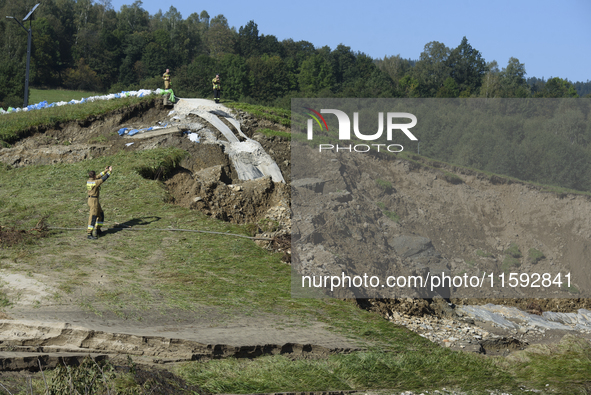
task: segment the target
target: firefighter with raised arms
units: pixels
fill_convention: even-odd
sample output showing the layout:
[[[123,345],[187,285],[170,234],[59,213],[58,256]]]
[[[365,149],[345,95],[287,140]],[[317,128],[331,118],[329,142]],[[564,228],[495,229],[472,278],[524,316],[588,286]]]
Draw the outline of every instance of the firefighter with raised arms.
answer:
[[[104,171],[100,173],[97,178],[95,171],[89,171],[89,178],[86,185],[88,197],[88,205],[90,209],[87,232],[88,236],[86,237],[89,239],[96,240],[102,234],[101,229],[104,222],[104,213],[99,202],[100,188],[103,183],[108,179],[112,172],[112,166],[107,166]]]

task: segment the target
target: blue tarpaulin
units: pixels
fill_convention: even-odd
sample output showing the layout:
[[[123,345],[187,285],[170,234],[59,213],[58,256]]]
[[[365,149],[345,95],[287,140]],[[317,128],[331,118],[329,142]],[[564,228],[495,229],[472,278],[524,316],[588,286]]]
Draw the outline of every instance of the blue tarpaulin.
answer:
[[[165,94],[173,96],[173,91],[170,89],[166,90],[160,89],[153,90],[123,91],[119,93],[106,95],[96,96],[80,99],[82,100],[71,100],[68,102],[58,102],[49,104],[45,101],[35,104],[30,105],[24,108],[15,108],[9,107],[6,111],[0,108],[0,115],[8,114],[14,112],[37,110],[45,108],[49,108],[57,106],[77,104],[96,101],[97,100],[108,100],[116,98],[121,98],[133,96],[140,97],[144,97],[151,94],[163,95]]]
[[[121,136],[125,134],[129,135],[127,136],[132,136],[140,132],[144,132],[153,130],[153,127],[148,127],[150,128],[135,129],[123,128],[119,129],[118,134]],[[128,129],[129,131],[130,132],[126,132]]]

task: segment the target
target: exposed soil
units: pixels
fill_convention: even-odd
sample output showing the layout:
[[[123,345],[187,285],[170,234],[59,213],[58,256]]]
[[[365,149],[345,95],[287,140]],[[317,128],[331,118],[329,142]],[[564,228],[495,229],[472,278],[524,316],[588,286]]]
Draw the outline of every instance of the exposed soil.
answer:
[[[14,167],[38,164],[70,163],[120,152],[175,146],[186,150],[190,154],[165,184],[174,203],[224,221],[253,224],[253,233],[275,240],[258,242],[262,247],[285,252],[285,260],[290,262],[292,225],[291,200],[308,210],[307,219],[294,225],[294,237],[306,247],[294,254],[294,265],[301,268],[321,256],[325,268],[338,266],[348,259],[361,262],[378,255],[387,268],[404,268],[409,273],[418,273],[426,267],[481,273],[499,270],[509,248],[515,243],[523,255],[519,271],[524,273],[570,271],[579,290],[591,289],[591,278],[586,268],[591,247],[591,202],[588,196],[550,194],[537,187],[432,163],[418,163],[399,159],[334,155],[328,165],[318,162],[310,151],[298,152],[308,158],[306,166],[323,170],[309,175],[305,169],[292,168],[290,141],[279,137],[269,137],[257,132],[263,128],[286,130],[282,126],[258,119],[242,112],[238,115],[243,133],[261,144],[277,163],[287,184],[273,182],[267,177],[250,181],[239,180],[235,169],[221,145],[193,143],[179,132],[140,140],[123,139],[115,132],[122,127],[142,128],[170,120],[170,108],[155,100],[94,119],[31,129],[28,137],[0,151],[0,161]],[[148,357],[150,363],[228,356],[255,356],[267,353],[311,356],[356,349],[354,345],[317,325],[305,330],[278,330],[272,320],[262,326],[246,317],[234,317],[235,326],[208,328],[218,317],[216,311],[203,311],[201,317],[184,317],[179,311],[178,321],[163,317],[148,328],[144,324],[132,325],[117,317],[106,317],[89,323],[81,309],[42,312],[29,308],[21,311],[18,320],[37,319],[50,321],[52,317],[88,323],[93,332],[83,349],[111,353],[118,350],[104,338],[111,336],[127,345],[131,354],[134,342],[139,341],[142,355]],[[359,298],[360,306],[388,318],[395,312],[412,317],[436,317],[462,320],[436,295],[424,293],[420,299],[375,297],[345,292],[333,295],[342,298]],[[503,298],[468,298],[460,293],[449,300],[457,305],[490,303],[512,305],[536,314],[546,311],[573,312],[580,308],[591,309],[590,299],[572,298],[564,290],[559,298],[534,298],[516,294]],[[504,339],[487,345],[489,354],[542,342],[554,342],[565,334],[510,333],[488,327]],[[40,237],[41,232],[0,228],[0,243],[22,243],[24,237]],[[169,354],[170,343],[150,354],[144,345],[164,342],[158,332],[185,351]],[[542,251],[545,257],[534,263],[526,259],[530,247]],[[317,177],[308,183],[291,185],[292,170],[296,180]],[[196,347],[197,340],[189,338],[199,328],[203,348]],[[40,350],[47,345],[32,340],[25,346]],[[425,247],[412,255],[408,246],[411,242]],[[372,272],[360,263],[353,268],[357,273]],[[100,335],[103,347],[88,347]],[[133,333],[151,332],[148,337],[132,337]],[[275,342],[267,349],[256,346]],[[25,347],[22,343],[7,344],[13,347]],[[386,181],[391,187],[385,187],[376,180]],[[455,172],[459,177],[450,177],[447,172]],[[317,205],[307,206],[307,199]]]
[[[397,324],[402,325],[445,347],[457,350],[493,355],[506,355],[517,350],[522,350],[533,344],[556,344],[565,336],[578,336],[591,341],[591,334],[587,331],[579,331],[556,329],[552,330],[536,330],[520,320],[513,321],[521,326],[519,330],[498,327],[489,322],[478,322],[458,312],[455,304],[451,304],[440,298],[435,299],[370,299],[358,301],[360,307],[375,312]],[[564,299],[530,300],[526,305],[527,300],[517,300],[497,299],[495,304],[515,306],[531,314],[540,315],[539,302],[549,307],[553,301],[557,307],[550,311],[572,312],[577,310]],[[482,305],[484,301],[480,299],[468,300],[455,299],[456,302],[472,305]],[[584,300],[579,306],[585,306],[588,300]],[[492,300],[485,300],[491,304]]]
[[[314,322],[302,326],[280,317],[261,315],[254,317],[223,313],[219,309],[211,308],[188,312],[158,304],[158,295],[154,295],[156,302],[138,317],[135,311],[115,313],[104,311],[97,315],[80,306],[68,306],[49,301],[51,279],[36,272],[26,276],[6,272],[1,274],[12,286],[3,288],[8,298],[16,301],[10,310],[10,315],[1,315],[0,319],[5,319],[0,351],[5,370],[36,369],[36,356],[54,354],[43,361],[45,368],[54,367],[58,360],[69,354],[73,364],[88,353],[114,358],[121,353],[132,355],[142,364],[159,364],[190,360],[232,357],[249,358],[267,354],[280,354],[295,358],[319,358],[331,353],[355,350],[357,346],[347,339],[331,332],[323,324]],[[175,172],[165,183],[172,203],[200,211],[215,218],[236,223],[252,223],[252,236],[257,234],[271,240],[260,240],[262,247],[286,253],[285,261],[289,261],[290,237],[290,190],[286,184],[274,182],[268,177],[250,181],[240,180],[222,145],[194,143],[180,132],[160,135],[145,139],[125,139],[116,133],[121,128],[143,128],[171,121],[170,108],[152,100],[147,106],[133,107],[85,122],[76,122],[31,130],[30,136],[14,144],[12,148],[0,150],[0,161],[14,167],[42,164],[70,163],[125,151],[152,149],[158,147],[178,147],[190,153]],[[255,138],[282,161],[278,163],[285,179],[289,180],[289,141],[278,138],[267,138],[251,126],[244,133]],[[106,293],[117,288],[99,270],[91,272],[86,279],[92,287],[78,287],[71,296],[81,301],[98,287]],[[27,238],[44,234],[38,230],[26,231],[0,228],[0,238],[6,245],[25,243]],[[81,246],[77,254],[93,254],[99,266],[105,263],[105,257],[92,246]],[[114,238],[125,238],[122,233],[107,227],[106,231]],[[85,325],[78,329],[70,326],[55,329],[66,322]],[[77,256],[65,256],[64,260],[76,260]],[[156,342],[162,345],[149,350]],[[146,283],[146,290],[154,284]]]
[[[45,237],[47,234],[47,229],[43,226],[38,226],[28,231],[24,230],[6,227],[0,225],[0,247],[9,247],[15,245],[22,244],[26,244],[29,240],[37,238]]]
[[[286,184],[275,183],[268,177],[256,180],[244,181],[234,184],[224,167],[219,165],[193,173],[179,172],[165,183],[172,197],[173,202],[185,207],[198,210],[217,219],[235,223],[256,223],[264,217],[268,210],[290,200]]]
[[[503,273],[503,263],[514,249],[518,249],[518,265],[510,270],[529,274],[540,273],[571,273],[576,294],[587,292],[591,283],[586,264],[589,260],[591,225],[588,214],[591,204],[589,196],[546,192],[540,187],[452,167],[415,158],[411,161],[384,156],[323,153],[324,157],[307,147],[296,147],[299,160],[292,170],[293,226],[295,244],[292,263],[304,275],[374,275],[383,279],[390,275],[425,276],[427,272],[465,273],[481,276],[487,273]],[[393,297],[372,297],[371,289],[337,288],[331,295],[338,297],[358,297],[360,306],[430,338],[438,338],[443,346],[492,355],[504,354],[535,344],[554,343],[573,331],[557,330],[505,329],[457,315],[454,305],[497,304],[515,306],[526,312],[539,316],[546,311],[571,313],[590,308],[591,300],[583,297],[572,298],[572,291],[557,287],[536,293],[547,297],[532,297],[533,293],[510,290],[474,291],[446,287],[430,292],[422,288],[413,289],[414,297],[401,297],[400,291],[392,291]],[[471,343],[453,342],[448,329],[468,325],[491,336]],[[543,252],[544,258],[534,261],[528,257],[531,247]],[[580,332],[579,336],[590,339],[589,332]],[[494,297],[502,292],[506,297]]]
[[[591,276],[586,268],[591,249],[591,219],[588,215],[591,209],[591,198],[586,195],[561,195],[543,191],[541,187],[522,183],[493,180],[477,172],[455,170],[460,183],[447,181],[444,170],[453,171],[395,158],[327,153],[322,160],[312,149],[302,148],[298,153],[302,165],[294,168],[293,192],[294,224],[294,239],[301,239],[294,263],[305,271],[314,268],[313,256],[323,256],[325,273],[330,273],[329,265],[337,272],[346,264],[355,273],[381,276],[443,271],[481,277],[486,273],[500,274],[504,271],[516,271],[532,276],[536,273],[570,274],[573,288],[558,287],[517,289],[506,286],[501,290],[499,280],[495,289],[456,288],[430,295],[423,290],[418,296],[432,297],[438,294],[443,297],[480,299],[479,303],[505,301],[525,307],[535,298],[564,298],[538,303],[541,309],[571,311],[590,305],[582,298],[591,286]],[[508,261],[515,262],[515,266],[504,267],[512,247],[522,256]],[[542,252],[544,258],[534,262],[527,257],[531,248]]]
[[[516,307],[525,312],[532,314],[540,315],[545,311],[568,313],[576,312],[580,309],[584,309],[591,310],[591,299],[583,298],[566,299],[564,298],[550,298],[546,299],[540,298],[509,299],[501,298],[451,298],[450,302],[455,305],[483,305],[488,303]],[[436,299],[367,299],[360,302],[360,306],[376,312],[384,316],[393,311],[408,315],[415,316],[435,315],[443,317],[449,315],[442,312],[438,309],[438,303]]]
[[[137,127],[141,125],[151,125],[164,118],[170,110],[164,106],[160,100],[153,100],[117,110],[109,114],[90,118],[83,121],[75,121],[64,124],[46,125],[32,128],[25,134],[30,136],[17,142],[10,148],[0,150],[0,162],[16,167],[35,164],[74,163],[79,161],[116,153],[126,148],[125,143],[129,142],[121,139],[116,132],[120,127]]]
[[[167,370],[157,366],[141,365],[130,365],[124,358],[120,361],[111,359],[110,366],[117,372],[126,374],[138,385],[145,388],[145,393],[168,395],[178,395],[185,394],[189,395],[202,394],[204,395],[208,393],[196,386],[189,385],[181,378]],[[4,370],[0,371],[0,381],[7,391],[14,394],[19,393],[25,393],[29,391],[28,380],[34,377],[43,381],[43,375],[39,370],[36,358],[31,358],[31,369],[23,369],[15,371],[9,370]],[[80,366],[88,354],[74,358],[65,356],[60,357],[59,362],[57,356],[55,359],[57,364],[71,366]],[[104,361],[104,356],[93,356],[93,359],[99,363]],[[46,358],[40,357],[44,370],[49,369],[49,365],[43,363]]]
[[[29,137],[15,143],[13,147],[0,150],[0,161],[13,167],[61,163],[72,163],[125,151],[145,150],[160,147],[178,147],[190,153],[175,174],[166,183],[172,201],[184,207],[199,210],[217,219],[238,223],[261,223],[257,233],[272,237],[289,234],[289,189],[284,183],[276,183],[266,179],[245,182],[238,179],[237,174],[222,146],[213,144],[195,144],[180,133],[168,134],[142,140],[132,140],[121,138],[116,132],[121,128],[140,129],[156,125],[158,122],[167,123],[171,120],[171,107],[163,104],[160,99],[116,111],[111,114],[82,121],[30,129]],[[240,119],[246,125],[244,131],[249,137],[253,136],[276,161],[286,180],[290,180],[290,146],[288,140],[277,137],[269,138],[256,132],[260,127],[286,129],[266,121],[258,121],[253,117],[242,112]],[[266,222],[273,222],[274,226],[265,226]]]
[[[119,332],[105,332],[98,330],[91,330],[85,327],[61,323],[48,323],[31,322],[13,320],[0,322],[0,327],[4,333],[0,348],[0,352],[43,353],[70,353],[77,356],[88,354],[115,356],[119,354],[130,355],[139,361],[158,364],[183,361],[216,359],[232,357],[237,358],[251,358],[263,355],[285,355],[295,358],[316,358],[334,353],[352,351],[354,347],[323,346],[290,342],[274,344],[269,336],[267,344],[258,344],[242,340],[242,346],[228,339],[230,344],[203,343],[182,337],[174,339],[169,337],[148,335],[137,335]],[[20,365],[11,365],[5,362],[2,370],[21,370],[23,361],[19,361]],[[43,362],[48,365],[57,363],[57,358]],[[154,327],[152,322],[148,327]],[[160,333],[167,333],[161,329]]]

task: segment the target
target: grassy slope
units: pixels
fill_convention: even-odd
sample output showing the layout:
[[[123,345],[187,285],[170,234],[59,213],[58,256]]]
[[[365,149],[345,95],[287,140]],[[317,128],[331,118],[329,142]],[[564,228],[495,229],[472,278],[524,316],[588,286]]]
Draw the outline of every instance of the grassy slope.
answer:
[[[281,262],[279,255],[266,252],[249,240],[218,235],[156,231],[128,232],[124,231],[109,235],[94,244],[84,238],[84,231],[52,231],[48,238],[36,240],[0,250],[0,261],[3,268],[22,273],[54,273],[58,279],[53,297],[64,304],[69,299],[91,311],[109,310],[121,315],[133,308],[141,319],[142,312],[157,308],[177,308],[196,311],[205,306],[214,307],[222,316],[270,314],[287,325],[304,325],[316,321],[324,322],[335,332],[343,334],[365,347],[366,351],[314,361],[291,361],[278,355],[249,360],[230,360],[188,363],[177,371],[188,380],[212,392],[241,393],[341,389],[387,389],[414,390],[461,388],[465,390],[504,389],[518,394],[522,385],[567,394],[581,392],[591,371],[591,349],[587,344],[565,345],[551,356],[536,353],[519,358],[488,359],[482,356],[449,351],[348,302],[337,300],[292,299],[290,293],[290,267]],[[30,230],[43,216],[51,226],[85,228],[87,212],[83,185],[86,171],[113,165],[115,175],[104,185],[102,202],[108,225],[133,221],[143,223],[145,228],[183,228],[247,234],[243,227],[212,220],[198,213],[166,203],[166,192],[158,181],[147,180],[138,175],[139,168],[155,168],[180,154],[174,150],[157,150],[96,159],[71,165],[35,166],[10,170],[0,165],[0,225]],[[97,269],[116,279],[117,289],[98,291],[92,299],[76,299],[76,289],[89,286],[88,277]],[[92,254],[97,247],[108,248],[108,254],[99,264]]]
[[[172,307],[197,311],[204,306],[214,306],[225,316],[271,314],[288,324],[303,325],[315,321],[325,322],[337,331],[376,351],[317,362],[291,363],[280,357],[270,357],[258,362],[239,362],[250,365],[244,374],[267,369],[269,364],[282,371],[294,369],[308,373],[289,384],[266,379],[263,388],[291,389],[398,388],[423,388],[447,386],[472,386],[493,376],[494,387],[515,386],[510,377],[481,357],[450,352],[349,303],[336,300],[292,299],[290,293],[290,267],[281,262],[280,255],[266,252],[249,240],[218,235],[194,234],[154,231],[122,232],[104,237],[96,245],[84,238],[84,230],[74,231],[53,231],[50,237],[2,250],[0,258],[4,267],[12,271],[60,274],[54,298],[58,301],[70,299],[92,311],[109,310],[121,315],[129,309],[135,309],[140,319],[143,309]],[[106,212],[106,224],[143,220],[146,228],[176,228],[210,230],[221,232],[247,233],[242,227],[211,220],[198,213],[165,203],[166,193],[157,181],[145,180],[137,174],[139,166],[154,167],[167,154],[175,154],[170,150],[120,155],[69,165],[39,166],[0,171],[2,186],[0,194],[0,224],[30,230],[43,216],[51,226],[84,228],[87,218],[83,186],[85,170],[112,164],[116,171],[103,188],[102,204]],[[230,388],[236,392],[250,391],[251,384],[234,373],[225,378],[212,374],[211,369],[230,372],[235,361],[219,361],[214,364],[193,363],[183,369],[185,375],[206,388]],[[91,299],[75,300],[76,288],[88,286],[87,278],[98,265],[92,249],[108,248],[109,254],[99,267],[110,276],[117,276],[117,291],[99,291]],[[354,367],[362,361],[371,365],[374,359],[380,368],[373,376]],[[336,372],[335,380],[323,380],[335,363],[351,365]],[[407,375],[406,361],[412,361],[416,375]],[[465,374],[457,376],[458,369],[465,370]],[[236,387],[237,383],[244,382],[244,387]]]
[[[81,100],[82,98],[86,98],[94,96],[102,95],[102,93],[85,91],[63,90],[40,89],[30,88],[29,104],[36,104],[46,100],[49,103],[58,102],[63,101],[68,102],[72,100]]]
[[[272,108],[259,105],[255,105],[243,103],[233,102],[223,102],[228,107],[245,111],[251,114],[260,118],[264,118],[276,123],[282,125],[286,127],[290,127],[291,123],[291,111],[279,108]]]
[[[0,115],[0,147],[9,145],[13,143],[23,136],[29,128],[46,125],[50,127],[56,124],[72,121],[86,119],[92,116],[97,116],[108,113],[122,107],[152,100],[156,97],[152,95],[142,98],[137,98],[133,97],[120,99],[109,100],[73,105],[67,105],[60,107],[55,107],[38,110]]]

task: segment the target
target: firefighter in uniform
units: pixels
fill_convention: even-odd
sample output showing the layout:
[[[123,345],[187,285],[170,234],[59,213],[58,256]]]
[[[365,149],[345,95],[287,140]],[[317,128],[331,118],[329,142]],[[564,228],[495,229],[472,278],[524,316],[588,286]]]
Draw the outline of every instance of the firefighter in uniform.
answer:
[[[167,91],[170,87],[170,76],[169,69],[166,69],[166,71],[163,75],[164,85],[165,83],[165,88]]]
[[[100,228],[103,226],[104,218],[104,213],[99,202],[100,188],[101,184],[107,180],[111,174],[112,170],[112,166],[108,166],[97,178],[95,171],[89,171],[89,179],[86,184],[88,196],[88,203],[90,210],[87,232],[88,234],[87,238],[89,239],[96,240],[102,233]]]
[[[221,84],[219,74],[216,74],[216,76],[212,81],[213,85],[214,99],[216,103],[219,103],[220,98]]]

